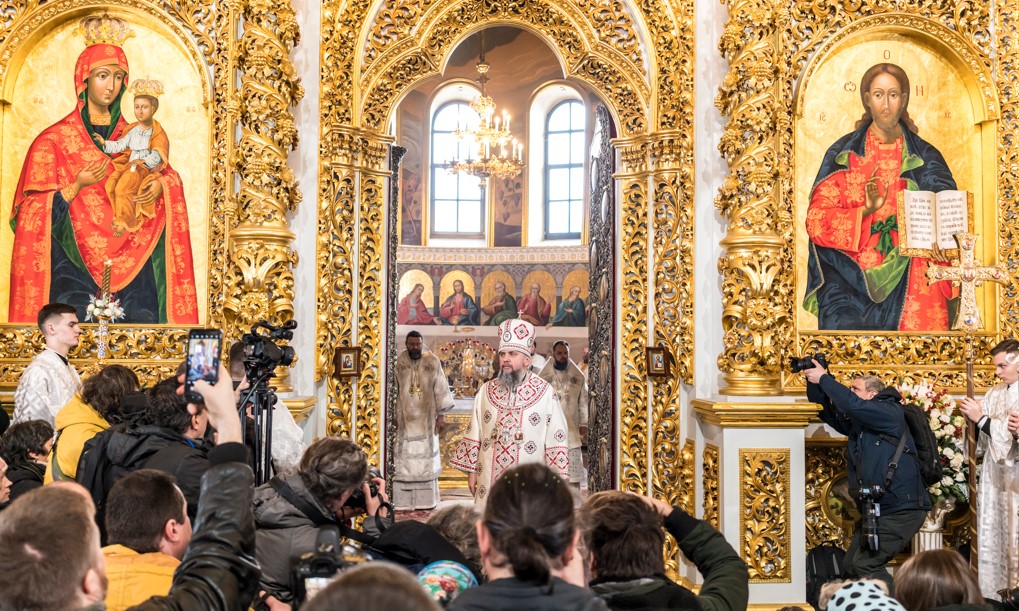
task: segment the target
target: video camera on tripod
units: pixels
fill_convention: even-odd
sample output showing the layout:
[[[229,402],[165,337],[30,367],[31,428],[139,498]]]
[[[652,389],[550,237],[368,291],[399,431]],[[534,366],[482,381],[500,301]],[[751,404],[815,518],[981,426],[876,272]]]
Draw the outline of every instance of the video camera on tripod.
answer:
[[[274,388],[269,386],[268,381],[274,377],[276,368],[289,366],[294,362],[296,354],[292,346],[280,345],[276,342],[290,340],[297,325],[295,320],[289,320],[278,326],[265,321],[256,322],[251,328],[251,332],[243,335],[244,355],[243,360],[246,377],[251,386],[239,402],[239,409],[245,409],[248,404],[252,404],[251,415],[254,421],[254,468],[256,485],[260,485],[271,479],[271,459],[272,411],[277,399]],[[259,328],[268,331],[264,335],[259,333]]]

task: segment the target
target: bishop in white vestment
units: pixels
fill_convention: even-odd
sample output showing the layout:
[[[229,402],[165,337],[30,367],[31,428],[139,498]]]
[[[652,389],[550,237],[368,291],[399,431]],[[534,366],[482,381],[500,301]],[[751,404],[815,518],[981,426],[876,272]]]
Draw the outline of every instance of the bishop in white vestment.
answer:
[[[468,481],[478,507],[483,507],[493,484],[507,469],[518,464],[543,462],[565,478],[569,470],[568,443],[568,428],[565,415],[551,385],[530,371],[530,358],[534,348],[534,327],[526,321],[514,319],[500,324],[499,376],[483,384],[476,397],[468,431],[459,444],[451,461],[452,466],[468,473]]]

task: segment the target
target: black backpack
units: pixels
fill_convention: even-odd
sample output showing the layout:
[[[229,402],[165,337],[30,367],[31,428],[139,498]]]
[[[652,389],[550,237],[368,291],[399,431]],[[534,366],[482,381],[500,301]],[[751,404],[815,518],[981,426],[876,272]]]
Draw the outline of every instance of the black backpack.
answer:
[[[846,552],[833,542],[829,541],[815,547],[809,551],[806,557],[806,601],[816,610],[820,609],[818,603],[821,588],[826,583],[843,578],[843,569]]]
[[[940,452],[936,438],[930,426],[929,416],[918,406],[911,404],[902,404],[905,420],[908,430],[914,441],[916,454],[906,451],[917,460],[922,479],[926,487],[933,485],[940,481],[943,476],[943,468],[940,457]],[[885,440],[897,445],[900,439],[889,435],[881,435]]]
[[[84,444],[78,463],[75,480],[89,490],[96,508],[96,521],[100,528],[101,540],[104,545],[106,541],[105,518],[105,503],[108,493],[119,479],[134,469],[139,468],[137,464],[125,465],[117,464],[109,458],[108,449],[111,441],[115,436],[122,437],[128,424],[118,424],[99,432]]]

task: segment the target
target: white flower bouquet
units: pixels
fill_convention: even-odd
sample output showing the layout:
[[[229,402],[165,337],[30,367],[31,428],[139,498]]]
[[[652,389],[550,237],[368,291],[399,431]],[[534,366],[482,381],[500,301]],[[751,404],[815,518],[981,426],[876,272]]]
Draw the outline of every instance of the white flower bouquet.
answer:
[[[957,408],[956,401],[942,389],[936,389],[925,381],[915,386],[905,385],[899,387],[903,402],[918,406],[928,415],[931,428],[937,441],[943,470],[942,480],[928,488],[933,504],[952,498],[965,504],[968,500],[968,466],[964,444],[966,427],[966,419]]]
[[[105,299],[100,296],[90,296],[86,311],[85,321],[98,320],[101,316],[113,322],[124,317],[125,313],[118,299],[109,298]]]

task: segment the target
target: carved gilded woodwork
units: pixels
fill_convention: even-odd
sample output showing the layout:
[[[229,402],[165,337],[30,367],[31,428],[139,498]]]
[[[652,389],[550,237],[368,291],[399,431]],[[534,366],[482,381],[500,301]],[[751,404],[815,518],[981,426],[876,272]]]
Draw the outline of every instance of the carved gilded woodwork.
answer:
[[[22,2],[5,2],[0,28],[0,81],[7,78],[14,63],[23,59],[30,43],[54,28],[89,11],[121,12],[129,23],[135,18],[158,23],[209,77],[201,82],[203,97],[211,111],[210,172],[209,184],[208,287],[206,326],[223,328],[227,338],[236,338],[262,317],[278,323],[293,316],[293,279],[290,267],[297,261],[289,246],[286,212],[294,210],[302,198],[286,159],[297,143],[292,108],[304,95],[289,55],[298,39],[298,25],[288,0],[214,2],[203,0],[185,5],[128,0],[112,2],[65,0],[44,3],[30,0]],[[187,328],[112,325],[109,360],[132,368],[146,385],[171,374],[185,355]],[[0,331],[4,346],[0,385],[15,385],[21,371],[42,344],[35,327],[5,325]],[[94,359],[96,327],[85,323],[78,349],[70,356],[80,366]],[[261,244],[268,232],[274,235],[269,244]]]
[[[751,583],[791,582],[789,511],[791,502],[790,479],[790,449],[740,449],[739,462],[741,474],[740,489],[740,512],[741,554],[748,567]]]
[[[648,261],[648,177],[646,145],[640,142],[619,144],[622,166],[616,174],[621,194],[620,205],[625,212],[622,216],[622,225],[620,233],[622,274],[618,293],[623,296],[619,314],[621,321],[621,383],[619,404],[622,440],[620,455],[620,489],[640,493],[646,492],[649,466],[647,454],[649,427],[657,425],[648,418],[648,389],[645,357],[648,340],[648,290],[646,276]]]
[[[239,224],[229,232],[230,260],[234,265],[225,289],[224,312],[227,324],[243,332],[260,319],[278,324],[293,318],[294,282],[292,268],[297,262],[297,254],[289,247],[295,235],[289,230],[286,215],[295,211],[303,198],[286,158],[298,143],[296,124],[290,109],[303,98],[304,92],[289,54],[300,38],[294,11],[288,3],[275,6],[266,1],[237,2],[245,28],[236,52],[237,67],[240,72],[240,98],[243,102],[237,110],[242,136],[233,151],[232,163],[240,178],[240,188],[236,196],[236,213]],[[285,382],[275,384],[281,392],[293,389]]]
[[[693,469],[693,461],[677,460],[677,445],[680,435],[677,407],[680,403],[680,382],[692,384],[693,371],[692,352],[689,347],[693,346],[692,278],[693,258],[692,180],[692,167],[682,165],[682,139],[677,135],[650,143],[650,155],[654,169],[652,176],[653,209],[650,216],[653,266],[655,272],[652,302],[653,330],[651,345],[665,346],[676,362],[675,376],[654,381],[651,395],[652,427],[652,452],[651,491],[654,496],[692,511],[694,490],[674,486],[676,468]],[[667,553],[666,558],[673,558],[673,553]]]
[[[845,454],[846,443],[844,439],[808,440],[805,447],[805,505],[806,549],[809,550],[826,542],[833,541],[837,543],[844,549],[848,548],[851,531],[842,521],[833,519],[833,504],[829,502],[833,487],[839,479],[845,477],[847,466]]]
[[[319,281],[316,338],[316,378],[328,374],[333,349],[344,344],[365,347],[365,370],[383,371],[385,321],[382,283],[385,237],[372,231],[369,237],[356,237],[373,222],[386,223],[386,214],[362,200],[383,192],[387,174],[374,171],[364,152],[391,142],[384,133],[400,99],[426,78],[437,77],[456,44],[486,25],[517,25],[536,34],[556,50],[568,77],[579,79],[596,91],[609,106],[623,140],[613,142],[622,164],[614,186],[622,212],[619,308],[622,318],[617,328],[624,348],[617,365],[621,370],[620,486],[640,492],[647,489],[649,421],[644,356],[649,339],[648,302],[659,296],[669,303],[669,313],[656,324],[660,332],[667,333],[683,379],[689,382],[692,369],[692,253],[693,99],[692,95],[693,3],[571,0],[564,2],[468,0],[443,2],[395,0],[342,2],[332,0],[322,3],[321,60],[321,133],[317,269]],[[382,379],[376,374],[359,382],[328,380],[328,433],[352,434],[369,448],[379,448]],[[675,382],[656,404],[656,423],[668,423],[667,406],[679,399]],[[676,472],[680,454],[666,450],[655,458],[663,473]],[[654,231],[661,247],[650,261],[647,252]],[[665,481],[658,475],[657,487],[666,490]],[[356,260],[358,279],[350,274]],[[661,282],[653,292],[650,282]],[[360,217],[374,214],[372,222]]]
[[[392,216],[386,206],[386,176],[390,173],[381,166],[388,158],[388,146],[368,148],[361,173],[358,261],[358,345],[361,349],[361,358],[370,363],[382,363],[383,351],[382,343],[386,340],[382,317],[378,315],[387,306],[383,280],[388,216]],[[378,455],[380,438],[379,431],[383,418],[382,367],[364,367],[358,381],[357,400],[358,409],[355,421],[354,441],[370,456]]]
[[[720,452],[717,446],[706,444],[703,451],[702,479],[703,493],[703,519],[712,525],[715,529],[719,529],[720,477]]]
[[[938,48],[975,82],[976,105],[996,137],[997,195],[1015,192],[1019,178],[1014,145],[1019,128],[1014,120],[1018,94],[1007,76],[1016,66],[1019,50],[1013,43],[1017,27],[1017,8],[1006,0],[975,4],[967,0],[889,5],[879,0],[830,5],[818,12],[816,4],[803,0],[782,5],[754,0],[726,0],[729,17],[718,46],[730,65],[715,102],[728,122],[718,147],[731,171],[716,196],[716,205],[729,223],[718,267],[723,287],[723,351],[717,360],[724,379],[722,394],[768,395],[802,387],[802,378],[782,371],[784,355],[824,352],[840,374],[875,373],[889,378],[915,379],[918,371],[935,384],[956,390],[965,386],[963,339],[958,333],[923,336],[887,332],[847,333],[795,329],[797,301],[793,241],[795,212],[793,166],[805,161],[794,159],[795,93],[808,86],[812,70],[835,44],[873,31],[890,36],[908,35]],[[998,339],[1015,335],[1015,321],[1007,315],[1016,309],[1016,285],[998,291],[998,319],[976,338],[977,387],[990,387],[994,381],[986,352]],[[1018,213],[1012,197],[1000,198],[997,210],[997,257],[1015,276],[1019,250],[1010,219]]]

